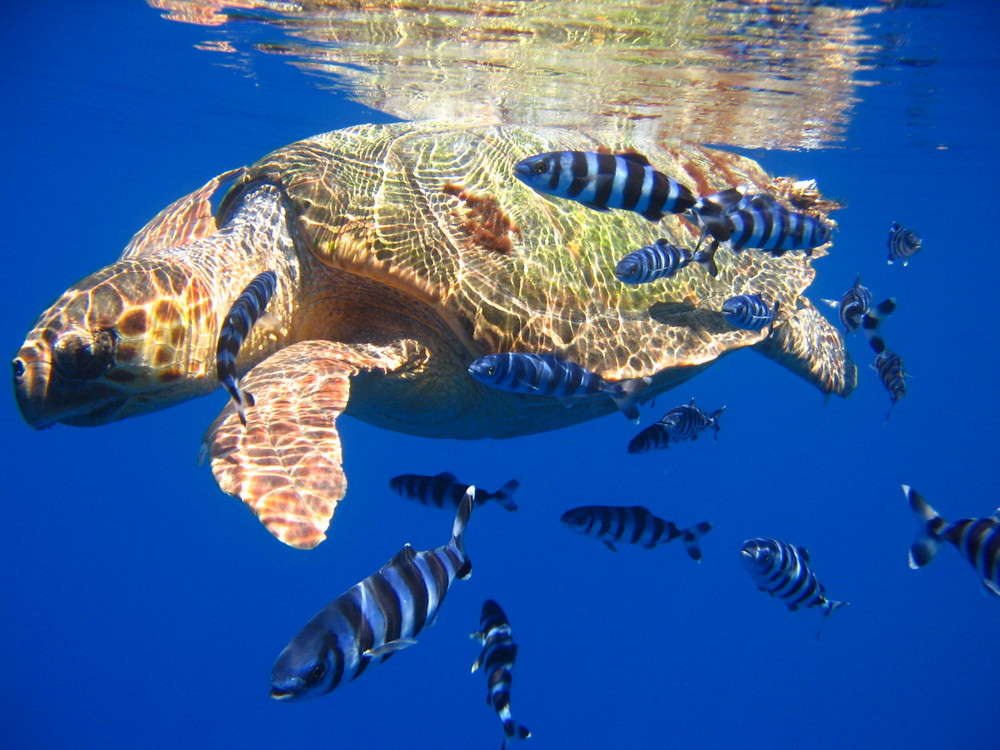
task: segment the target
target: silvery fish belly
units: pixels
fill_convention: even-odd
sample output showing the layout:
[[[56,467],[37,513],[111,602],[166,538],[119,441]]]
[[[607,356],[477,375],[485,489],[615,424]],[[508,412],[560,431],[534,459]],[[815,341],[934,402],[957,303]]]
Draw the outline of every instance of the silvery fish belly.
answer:
[[[471,564],[464,551],[463,534],[472,510],[475,487],[469,487],[459,506],[449,543],[433,550],[419,552],[407,545],[382,568],[341,595],[313,617],[280,654],[272,670],[270,696],[278,701],[326,695],[340,684],[358,678],[370,664],[380,664],[396,651],[416,643],[415,638],[424,627],[432,625],[452,582],[457,578],[467,578],[471,571]]]

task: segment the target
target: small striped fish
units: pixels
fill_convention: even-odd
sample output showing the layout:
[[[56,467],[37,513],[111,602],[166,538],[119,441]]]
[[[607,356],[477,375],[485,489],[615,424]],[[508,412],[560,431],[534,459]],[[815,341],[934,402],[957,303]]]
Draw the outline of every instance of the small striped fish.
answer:
[[[899,223],[893,222],[891,226],[888,241],[888,263],[892,264],[894,260],[901,260],[904,267],[908,264],[908,259],[922,248],[922,239],[912,230],[903,228]]]
[[[714,430],[716,442],[720,427],[718,420],[726,406],[722,407],[710,414],[700,409],[692,398],[689,404],[676,407],[667,412],[660,420],[642,431],[629,442],[628,453],[639,453],[657,449],[667,449],[670,443],[686,440],[696,440],[700,433],[711,426]]]
[[[685,529],[679,529],[674,523],[658,518],[643,506],[622,507],[618,506],[584,506],[564,512],[560,520],[574,532],[599,539],[610,551],[616,551],[615,543],[635,544],[647,549],[681,538],[690,557],[697,561],[701,561],[702,553],[697,540],[713,528],[706,521]]]
[[[505,738],[501,749],[506,748],[507,741],[513,739],[525,739],[531,736],[531,732],[525,727],[515,722],[511,717],[510,704],[510,693],[512,678],[512,668],[515,662],[518,648],[513,641],[510,625],[504,612],[494,600],[486,600],[482,606],[479,631],[469,635],[483,643],[482,652],[471,667],[472,673],[484,666],[488,685],[487,704],[492,706],[502,721]]]
[[[845,336],[855,332],[861,328],[863,317],[870,312],[873,299],[871,291],[861,284],[861,277],[858,273],[853,287],[847,290],[842,296],[840,301],[824,299],[823,301],[830,306],[837,309],[839,318],[845,330]]]
[[[792,612],[801,607],[819,607],[823,609],[824,621],[833,612],[849,603],[827,599],[824,588],[808,565],[809,555],[805,548],[793,546],[778,540],[767,538],[754,538],[744,542],[741,553],[743,564],[760,591],[766,592],[771,596],[781,598]]]
[[[654,169],[645,156],[637,153],[610,154],[601,152],[563,151],[539,154],[523,160],[515,165],[515,176],[537,192],[577,201],[591,208],[603,211],[614,208],[634,211],[651,221],[659,221],[666,213],[681,213],[693,206],[697,200],[688,188]]]
[[[747,295],[736,295],[725,301],[722,306],[721,311],[724,318],[729,324],[741,329],[756,331],[762,330],[765,326],[772,329],[781,302],[776,302],[772,309],[759,294]]]
[[[463,534],[471,513],[476,488],[470,486],[458,509],[449,543],[432,550],[417,552],[408,544],[378,571],[343,593],[311,619],[280,654],[272,670],[270,696],[280,701],[327,694],[340,684],[358,678],[369,665],[382,663],[396,651],[413,644],[423,628],[432,625],[453,580],[468,578],[472,567],[463,547]]]
[[[940,544],[944,541],[949,541],[972,566],[980,577],[986,591],[1000,597],[1000,507],[988,518],[974,519],[963,519],[949,523],[933,509],[920,494],[907,485],[901,485],[914,513],[922,526],[911,548],[909,556],[909,566],[914,569],[925,566],[932,560]]]
[[[639,415],[635,396],[650,383],[650,378],[639,378],[622,381],[607,381],[579,365],[551,354],[509,353],[500,353],[482,357],[474,361],[468,368],[469,374],[480,383],[501,390],[521,394],[550,396],[571,402],[601,395],[609,396],[629,419],[637,422]]]
[[[405,498],[416,501],[424,505],[431,505],[441,508],[453,508],[459,505],[469,485],[461,482],[450,472],[443,472],[433,476],[406,474],[391,478],[389,484],[390,488]],[[495,499],[507,511],[514,511],[518,508],[511,496],[519,486],[519,482],[513,478],[495,492],[490,492],[476,488],[474,502],[478,506]]]
[[[753,247],[768,252],[776,258],[791,250],[804,250],[808,256],[813,249],[830,240],[830,227],[817,217],[785,208],[770,194],[762,193],[747,197],[734,190],[716,195],[733,197],[723,198],[717,206],[711,198],[704,198],[698,208],[697,221],[703,228],[703,236],[710,233],[714,239],[708,250],[695,253],[695,260],[706,265],[711,275],[718,275],[714,255],[720,242],[726,242],[734,252]]]
[[[615,277],[626,284],[637,285],[668,277],[686,267],[694,258],[690,250],[669,244],[666,239],[660,238],[653,243],[627,255],[616,264]]]
[[[276,288],[277,277],[275,271],[265,271],[254,278],[234,302],[227,315],[220,333],[217,350],[217,378],[230,394],[241,422],[246,427],[245,408],[255,405],[252,395],[241,390],[236,372],[236,360],[241,346],[252,328],[266,308]]]

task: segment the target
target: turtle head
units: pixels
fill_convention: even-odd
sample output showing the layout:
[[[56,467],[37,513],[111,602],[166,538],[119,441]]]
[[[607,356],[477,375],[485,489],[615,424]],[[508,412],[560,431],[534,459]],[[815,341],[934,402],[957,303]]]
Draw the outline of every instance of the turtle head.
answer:
[[[79,426],[99,425],[162,408],[195,395],[199,372],[205,365],[204,344],[201,338],[211,306],[206,285],[182,266],[145,259],[127,259],[104,268],[70,288],[39,319],[13,362],[14,387],[22,415],[31,426],[39,429],[58,422]]]

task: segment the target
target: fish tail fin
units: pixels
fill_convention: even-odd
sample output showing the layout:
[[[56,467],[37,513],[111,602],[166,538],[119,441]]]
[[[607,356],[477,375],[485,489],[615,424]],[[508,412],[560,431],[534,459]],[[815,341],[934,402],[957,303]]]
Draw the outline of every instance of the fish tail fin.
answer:
[[[246,418],[245,409],[255,405],[255,400],[251,393],[243,390],[237,380],[231,377],[227,377],[222,382],[222,384],[230,394],[230,395],[238,416],[243,426],[247,425]]]
[[[702,557],[702,552],[697,540],[713,529],[709,522],[703,522],[681,531],[681,536],[687,552],[689,556],[696,561],[700,561]]]
[[[471,562],[465,552],[463,539],[465,529],[472,512],[476,490],[475,486],[470,485],[459,504],[455,520],[453,525],[452,536],[449,547],[455,551],[463,562],[462,566],[457,573],[457,577],[464,580],[470,576],[472,567]]]
[[[506,510],[511,511],[516,511],[518,507],[512,498],[513,492],[517,490],[519,486],[519,481],[513,478],[492,494],[491,499],[496,499],[499,504]]]
[[[720,243],[718,239],[713,239],[707,250],[696,250],[693,254],[693,261],[703,266],[708,274],[714,278],[718,276],[718,268],[715,262],[715,256]]]
[[[896,307],[896,303],[895,298],[888,298],[877,305],[867,313],[863,315],[861,322],[861,327],[872,348],[876,353],[880,353],[886,348],[885,343],[881,336],[877,332],[883,318],[895,311]]]
[[[636,423],[639,421],[639,413],[637,403],[637,397],[651,382],[651,378],[647,376],[618,382],[615,389],[611,394],[611,398],[628,419]]]
[[[719,422],[719,418],[727,406],[723,406],[718,409],[709,415],[714,432],[714,438],[717,443],[718,433],[721,428]]]
[[[506,747],[508,740],[514,739],[521,740],[526,739],[532,736],[530,730],[511,719],[505,719],[503,722],[503,728],[505,735],[504,741],[502,745],[502,750]]]
[[[902,488],[912,510],[921,524],[921,527],[911,546],[909,554],[909,567],[915,569],[928,564],[933,558],[940,544],[940,537],[937,531],[947,523],[940,516],[918,492],[909,486],[904,484]]]
[[[839,601],[827,600],[823,606],[823,617],[819,628],[815,636],[818,641],[824,626],[831,613],[846,606],[851,602],[843,601]]]

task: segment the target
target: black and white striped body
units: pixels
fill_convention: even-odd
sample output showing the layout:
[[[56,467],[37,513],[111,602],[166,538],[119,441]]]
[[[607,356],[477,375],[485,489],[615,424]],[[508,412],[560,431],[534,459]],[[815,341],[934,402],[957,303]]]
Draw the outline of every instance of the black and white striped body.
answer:
[[[824,588],[808,565],[809,555],[806,549],[770,538],[753,538],[743,544],[741,555],[744,566],[756,584],[758,589],[782,600],[789,609],[794,611],[800,608],[819,607],[824,611],[824,618],[847,603],[827,599]]]
[[[788,210],[770,195],[760,194],[752,197],[747,207],[738,209],[728,214],[731,247],[737,251],[747,248],[755,248],[766,251],[777,258],[789,250],[805,250],[809,255],[813,249],[829,241],[830,231],[827,225],[812,215]]]
[[[839,302],[831,300],[823,300],[828,304],[837,309],[839,318],[844,327],[845,335],[852,334],[861,328],[863,318],[871,309],[873,299],[871,291],[861,284],[861,277],[858,273],[853,287],[846,291]]]
[[[919,236],[911,230],[904,228],[896,222],[891,224],[888,242],[888,263],[892,264],[894,260],[901,260],[905,267],[908,263],[908,259],[921,249],[922,242]]]
[[[628,453],[639,453],[651,450],[667,448],[672,441],[696,440],[699,434],[709,427],[713,428],[716,441],[720,427],[718,420],[725,408],[724,406],[710,414],[697,407],[693,398],[689,404],[678,406],[670,410],[657,422],[640,432],[629,444]]]
[[[897,402],[906,395],[906,375],[900,355],[888,349],[884,349],[876,355],[874,366],[879,378],[890,396],[890,407],[885,419],[888,419],[892,409]]]
[[[694,259],[690,250],[669,244],[666,239],[660,238],[654,243],[624,256],[616,265],[615,276],[624,283],[632,285],[642,284],[670,276],[687,266]]]
[[[252,395],[241,390],[236,373],[236,361],[240,348],[254,325],[263,313],[276,288],[277,278],[275,271],[266,271],[256,276],[239,296],[230,309],[220,332],[217,350],[217,375],[220,382],[230,394],[241,422],[246,425],[245,408],[254,404]]]
[[[713,528],[706,521],[685,529],[680,529],[674,523],[658,518],[643,506],[622,507],[618,506],[584,506],[564,512],[560,520],[574,532],[599,539],[610,551],[616,551],[615,543],[624,543],[637,545],[647,549],[681,538],[690,557],[700,561],[702,553],[697,540]]]
[[[452,472],[443,472],[433,476],[406,474],[394,477],[389,482],[390,488],[405,498],[426,505],[432,505],[439,508],[456,508],[464,496],[469,485],[458,481]],[[493,499],[508,511],[517,510],[517,506],[510,495],[519,487],[519,481],[512,479],[495,492],[490,492],[477,487],[475,492],[474,503],[479,506]]]
[[[370,665],[380,663],[400,649],[413,644],[423,628],[432,624],[453,581],[457,578],[467,578],[471,571],[471,564],[464,551],[463,534],[472,509],[475,488],[471,486],[459,506],[449,543],[436,549],[417,552],[408,544],[378,571],[346,591],[313,617],[279,655],[271,674],[271,697],[280,700],[319,696],[328,693],[340,684],[358,678]]]
[[[491,387],[510,392],[531,395],[548,396],[571,401],[602,395],[610,396],[629,419],[638,420],[638,410],[635,404],[635,395],[648,384],[648,378],[609,382],[579,365],[551,354],[514,353],[508,352],[484,356],[474,361],[468,368],[469,373],[478,381]]]
[[[721,310],[724,318],[729,324],[741,329],[759,331],[766,327],[773,327],[777,309],[777,305],[772,309],[759,294],[745,295],[731,297],[723,303]]]
[[[597,210],[618,209],[634,211],[652,221],[659,221],[666,213],[682,213],[695,204],[696,200],[688,188],[654,169],[647,158],[637,153],[612,154],[600,152],[564,151],[544,153],[525,159],[515,165],[515,176],[536,191],[562,198],[574,200]]]
[[[910,549],[909,566],[914,569],[922,567],[931,561],[942,541],[949,541],[973,568],[990,594],[1000,596],[1000,507],[988,518],[974,519],[965,519],[949,522],[939,516],[920,494],[907,485],[901,485],[913,511],[922,527]]]
[[[512,678],[512,669],[515,662],[518,646],[513,642],[510,625],[505,614],[499,605],[493,600],[486,600],[482,606],[479,631],[471,634],[483,644],[482,652],[472,666],[472,673],[483,667],[488,681],[487,704],[492,705],[502,722],[505,738],[501,748],[505,748],[508,740],[529,738],[531,734],[527,728],[518,724],[512,719],[510,707],[510,694]]]

